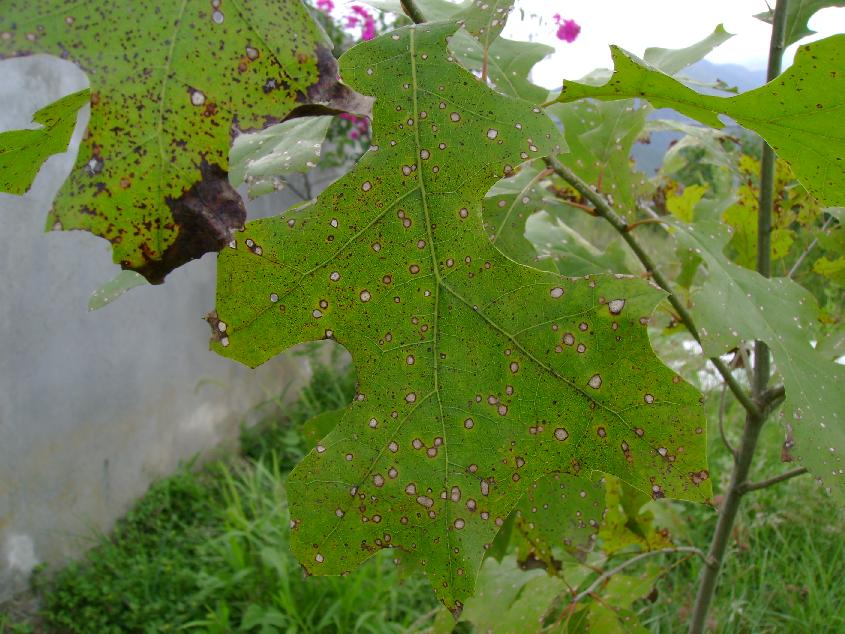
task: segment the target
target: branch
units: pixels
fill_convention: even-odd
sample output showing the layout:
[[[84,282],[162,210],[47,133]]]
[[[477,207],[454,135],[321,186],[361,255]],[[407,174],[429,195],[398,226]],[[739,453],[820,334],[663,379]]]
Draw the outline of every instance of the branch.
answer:
[[[814,237],[810,243],[800,255],[788,272],[786,276],[787,278],[791,278],[795,275],[802,264],[811,251],[813,250],[818,242],[818,238]],[[827,219],[819,231],[825,234],[829,226],[834,218],[831,214]]]
[[[732,456],[735,464],[737,460],[737,452],[728,439],[724,427],[724,422],[726,399],[725,400],[726,392],[725,386],[721,391],[718,415],[719,431],[723,443]]]
[[[407,16],[416,24],[420,24],[426,22],[426,20],[419,8],[413,0],[400,0],[401,7]]]
[[[707,565],[711,565],[707,557],[704,552],[695,547],[689,547],[683,546],[663,549],[645,552],[631,558],[621,563],[617,566],[605,572],[595,579],[591,585],[586,589],[578,594],[571,600],[570,605],[576,604],[594,592],[606,580],[630,566],[642,560],[655,555],[670,553],[691,553],[701,558]]]
[[[701,343],[701,338],[691,315],[683,304],[676,296],[668,281],[657,268],[653,261],[629,230],[628,224],[613,210],[604,197],[595,191],[578,176],[554,157],[549,157],[544,160],[559,176],[569,183],[586,199],[594,206],[595,214],[607,220],[626,242],[658,285],[669,294],[668,299],[687,329],[697,342]],[[711,357],[710,360],[722,376],[729,388],[748,413],[759,417],[760,411],[758,407],[740,385],[726,364],[719,357]]]
[[[763,489],[804,474],[808,473],[808,470],[804,467],[800,467],[774,477],[756,483],[748,482],[743,483],[739,488],[739,493],[743,495],[752,491]]]

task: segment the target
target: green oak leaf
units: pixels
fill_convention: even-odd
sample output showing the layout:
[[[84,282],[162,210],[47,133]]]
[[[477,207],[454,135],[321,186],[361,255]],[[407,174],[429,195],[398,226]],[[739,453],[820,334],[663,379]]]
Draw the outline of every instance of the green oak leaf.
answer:
[[[845,286],[845,256],[841,256],[837,258],[833,259],[823,256],[814,262],[813,267],[814,272],[827,278],[838,285]]]
[[[272,126],[259,132],[239,135],[233,142],[229,156],[230,168],[229,179],[234,187],[244,182],[248,185],[249,197],[253,198],[283,189],[285,185],[285,177],[294,173],[304,173],[315,167],[320,157],[321,147],[333,118],[329,116],[295,118]]]
[[[563,275],[577,277],[599,273],[628,273],[633,271],[627,262],[627,252],[620,238],[614,237],[602,251],[580,233],[565,222],[563,218],[554,216],[545,212],[540,212],[529,218],[525,228],[525,236],[539,254],[539,263],[549,262],[550,268]]]
[[[705,355],[715,356],[735,347],[742,340],[763,340],[768,344],[773,354],[777,372],[782,376],[786,393],[782,416],[792,427],[796,443],[795,452],[802,464],[825,483],[841,500],[845,495],[845,425],[841,419],[845,410],[845,368],[816,352],[809,343],[808,331],[817,320],[818,310],[815,299],[806,289],[786,278],[767,279],[728,260],[722,252],[729,239],[727,227],[714,223],[687,224],[674,222],[678,243],[702,257],[708,269],[708,279],[694,296],[693,315],[698,326]]]
[[[845,7],[845,3],[841,0],[790,0],[787,6],[785,37],[785,46],[788,46],[807,36],[815,34],[808,26],[809,19],[819,10],[830,7]],[[774,9],[770,9],[767,11],[753,16],[771,25],[774,17]]]
[[[705,468],[705,435],[699,394],[653,355],[645,323],[663,293],[640,279],[610,276],[570,279],[518,265],[491,245],[482,226],[481,201],[493,184],[528,159],[558,151],[556,126],[534,105],[496,93],[450,59],[446,43],[458,25],[441,23],[405,27],[350,49],[341,59],[342,79],[361,93],[374,95],[373,146],[350,172],[325,190],[314,203],[279,217],[253,221],[219,257],[217,317],[213,319],[213,350],[254,367],[299,342],[330,338],[349,350],[358,373],[359,391],[337,425],[292,473],[287,485],[292,503],[292,550],[311,574],[340,574],[351,570],[381,548],[394,547],[424,569],[442,602],[454,610],[471,594],[485,548],[531,484],[548,473],[596,470],[612,473],[652,495],[705,501],[710,495],[709,483],[697,483],[693,476]]]
[[[646,49],[643,56],[644,61],[669,75],[674,75],[702,59],[716,48],[731,38],[733,34],[727,32],[720,23],[709,36],[687,47],[679,49],[669,49],[657,47],[651,47]]]
[[[554,550],[561,549],[580,557],[592,549],[605,513],[604,474],[595,473],[576,476],[565,473],[552,474],[535,482],[521,500],[515,511],[516,530],[524,540],[520,547],[520,561],[531,559],[545,563],[547,570],[553,571],[556,566]]]
[[[666,531],[654,525],[654,515],[648,510],[643,510],[643,506],[651,501],[649,497],[627,485],[615,477],[606,477],[604,485],[606,511],[601,523],[599,535],[602,541],[602,551],[610,555],[633,546],[638,546],[645,551],[657,550],[673,546],[672,542]],[[709,473],[705,471],[698,475],[703,478],[709,478]]]
[[[5,0],[0,18],[0,59],[45,52],[71,60],[87,73],[91,82],[91,118],[74,169],[57,196],[46,226],[55,229],[85,229],[112,242],[114,261],[143,274],[150,282],[159,282],[172,269],[207,252],[219,250],[231,240],[231,230],[242,226],[246,216],[243,203],[227,179],[229,145],[237,133],[263,128],[284,118],[298,103],[324,101],[334,83],[335,64],[324,34],[311,18],[300,0],[242,0],[235,2],[196,0],[162,3],[149,0],[118,0],[101,4],[76,0]]]
[[[643,132],[650,108],[636,105],[633,99],[608,103],[586,101],[570,104],[556,103],[545,109],[561,121],[570,153],[558,157],[579,174],[581,178],[603,192],[621,212],[630,217],[636,213],[636,184],[645,177],[634,169],[631,153],[634,144]]]
[[[553,265],[548,258],[541,260],[533,245],[525,236],[526,222],[531,215],[542,209],[552,208],[563,204],[554,199],[544,188],[543,183],[551,171],[545,169],[541,161],[536,161],[525,165],[515,174],[496,183],[483,200],[483,216],[485,228],[493,244],[503,253],[518,262],[544,270],[553,270]]]
[[[745,127],[759,133],[779,155],[792,166],[796,176],[809,192],[828,205],[845,205],[845,74],[841,70],[845,64],[845,35],[838,35],[800,47],[794,65],[778,78],[760,88],[727,98],[700,94],[617,47],[612,47],[615,70],[612,78],[601,87],[566,81],[558,101],[569,102],[587,97],[605,100],[616,100],[636,97],[648,99],[654,107],[669,107],[712,127],[721,128],[720,114],[729,116]]]
[[[487,57],[487,68],[488,76],[498,91],[504,94],[517,97],[536,103],[544,102],[549,93],[547,89],[532,83],[528,78],[533,67],[540,61],[553,52],[554,48],[543,44],[510,40],[499,37],[490,44]],[[480,71],[484,64],[484,50],[479,41],[462,30],[453,37],[450,43],[451,48],[462,65],[471,70]]]
[[[50,156],[66,151],[76,124],[79,109],[89,101],[89,91],[85,89],[64,97],[41,109],[33,115],[33,122],[42,125],[37,129],[14,130],[0,133],[0,192],[22,195],[29,190],[41,166]]]
[[[468,34],[478,40],[483,50],[489,50],[491,45],[500,35],[506,24],[508,16],[514,5],[515,0],[473,0],[469,5],[460,5],[464,7],[453,16],[465,30]]]
[[[543,617],[550,609],[559,595],[567,594],[567,586],[563,579],[548,575],[542,570],[521,570],[514,556],[507,556],[500,562],[491,558],[486,559],[479,575],[477,594],[468,600],[459,620],[473,624],[475,632],[498,632],[512,634],[539,634],[543,627]]]

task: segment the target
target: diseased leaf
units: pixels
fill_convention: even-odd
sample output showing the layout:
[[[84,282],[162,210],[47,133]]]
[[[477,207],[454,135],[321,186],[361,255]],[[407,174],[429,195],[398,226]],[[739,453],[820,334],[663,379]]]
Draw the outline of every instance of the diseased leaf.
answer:
[[[570,552],[580,558],[592,549],[605,513],[604,474],[595,473],[578,476],[562,473],[549,475],[534,483],[517,506],[515,517],[517,531],[524,539],[519,555],[521,562],[530,559],[543,562],[548,570],[554,571],[557,566],[553,549],[559,549]]]
[[[499,37],[491,42],[487,58],[487,68],[488,76],[499,92],[536,103],[544,102],[549,94],[548,90],[531,82],[528,78],[533,67],[540,61],[555,50],[551,47],[543,44],[511,40]],[[484,65],[484,49],[480,42],[462,30],[457,33],[450,41],[450,47],[459,61],[469,70],[480,71]]]
[[[351,353],[359,378],[359,392],[334,430],[296,467],[288,482],[292,508],[292,550],[312,574],[346,573],[381,548],[396,547],[425,570],[440,599],[452,610],[471,595],[485,547],[531,484],[548,473],[594,470],[615,474],[652,495],[704,501],[710,494],[709,484],[692,478],[705,467],[703,422],[699,394],[657,359],[650,347],[645,323],[663,294],[643,280],[611,276],[573,280],[515,264],[491,245],[482,227],[481,201],[492,185],[526,159],[558,151],[556,128],[541,110],[523,101],[499,95],[448,59],[447,39],[457,29],[453,23],[404,28],[353,48],[342,57],[342,79],[365,94],[375,94],[373,146],[354,169],[320,195],[315,203],[283,216],[252,222],[219,257],[218,302],[214,350],[254,367],[300,341],[333,338]]]
[[[733,34],[727,32],[720,23],[708,37],[687,47],[679,49],[668,49],[657,47],[650,47],[645,50],[643,58],[645,62],[669,75],[674,75],[702,59],[713,50],[731,38]]]
[[[654,515],[648,510],[642,510],[644,505],[650,501],[649,497],[613,477],[606,477],[604,485],[606,511],[600,527],[600,536],[602,540],[602,551],[610,555],[633,546],[639,546],[644,552],[673,546],[669,534],[661,528],[654,525]],[[699,477],[705,479],[709,478],[708,472],[702,472]]]
[[[787,9],[785,35],[785,46],[789,46],[801,39],[815,33],[809,28],[808,23],[811,17],[819,10],[830,7],[845,7],[845,2],[838,0],[790,0]],[[767,11],[753,16],[771,25],[774,15],[774,8]]]
[[[329,116],[296,118],[274,125],[262,131],[238,136],[234,141],[229,155],[230,167],[229,179],[234,187],[247,182],[250,199],[284,188],[287,176],[293,173],[304,173],[315,167],[320,156],[321,147],[333,117]]]
[[[462,10],[453,16],[465,30],[480,43],[483,50],[489,51],[490,47],[496,38],[498,38],[504,28],[507,21],[508,15],[513,8],[515,0],[474,0],[469,4],[462,5]]]
[[[631,153],[634,144],[643,131],[650,108],[636,105],[633,99],[611,103],[584,102],[569,104],[553,104],[546,110],[561,121],[570,153],[559,157],[584,180],[606,194],[618,210],[630,217],[634,215],[636,206],[635,183],[645,177],[634,169]]]
[[[504,254],[518,262],[544,270],[553,270],[553,265],[548,259],[540,260],[537,252],[532,244],[525,237],[526,220],[540,209],[552,208],[562,204],[551,198],[542,186],[543,181],[549,174],[540,161],[536,161],[523,165],[517,174],[501,180],[488,192],[483,202],[483,217],[485,228],[493,244]]]
[[[845,65],[845,35],[838,35],[800,47],[793,65],[782,75],[765,86],[728,98],[700,94],[617,47],[611,47],[616,70],[610,81],[602,86],[592,86],[575,82],[566,82],[558,99],[564,103],[587,97],[610,100],[638,97],[646,98],[656,107],[669,107],[713,127],[722,128],[718,115],[723,114],[761,135],[781,157],[791,165],[797,177],[807,189],[822,202],[829,205],[845,205],[845,74],[840,71]]]
[[[701,200],[708,189],[701,185],[689,185],[678,195],[667,197],[666,202],[666,208],[673,216],[684,222],[692,222],[694,215],[696,206]]]
[[[343,414],[343,410],[329,410],[313,417],[308,420],[302,425],[301,432],[305,447],[310,450],[314,448],[320,440],[330,433],[335,428],[342,418]]]
[[[121,271],[111,280],[103,285],[93,293],[89,299],[88,307],[89,311],[97,310],[111,303],[130,290],[138,286],[147,284],[147,280],[139,274],[133,271]]]
[[[796,443],[794,450],[801,462],[841,498],[845,495],[845,427],[841,422],[845,409],[845,368],[820,355],[809,344],[808,329],[817,319],[818,310],[815,299],[807,290],[787,278],[767,279],[730,261],[722,254],[729,237],[725,226],[701,222],[693,225],[674,223],[679,243],[701,256],[710,272],[705,283],[694,297],[693,315],[699,327],[705,354],[713,357],[735,347],[741,340],[764,340],[773,352],[777,372],[783,377],[786,394],[783,415],[792,427]],[[730,319],[725,318],[725,310],[730,310]]]
[[[0,18],[0,58],[40,53],[59,55],[85,69],[91,82],[91,119],[74,169],[57,196],[46,226],[56,229],[85,229],[112,242],[115,261],[157,283],[172,269],[207,252],[218,250],[231,240],[231,230],[243,226],[245,207],[226,177],[231,138],[243,131],[259,130],[284,118],[297,104],[327,101],[344,96],[335,81],[335,65],[326,38],[299,0],[244,0],[222,4],[202,0],[162,3],[149,0],[120,0],[105,3],[59,0],[5,0]]]
[[[88,101],[89,91],[85,89],[62,98],[33,114],[33,122],[42,125],[37,129],[14,130],[0,133],[0,192],[21,195],[28,191],[42,165],[50,156],[66,151],[76,124],[78,111]]]

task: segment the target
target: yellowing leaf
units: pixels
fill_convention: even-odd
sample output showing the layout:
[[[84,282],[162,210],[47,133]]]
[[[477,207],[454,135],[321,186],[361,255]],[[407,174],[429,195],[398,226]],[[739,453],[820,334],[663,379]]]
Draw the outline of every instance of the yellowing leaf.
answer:
[[[668,197],[666,201],[666,207],[671,214],[680,220],[687,222],[693,221],[695,207],[707,191],[707,187],[700,185],[690,185],[684,188],[683,192],[679,195]]]
[[[64,57],[85,70],[91,83],[91,119],[74,169],[58,194],[46,225],[54,229],[85,229],[112,242],[114,261],[141,273],[152,282],[160,282],[170,270],[209,251],[217,251],[231,240],[231,230],[242,227],[246,217],[242,201],[227,180],[229,145],[239,132],[261,129],[284,118],[297,104],[325,100],[334,82],[334,62],[323,33],[299,0],[242,0],[238,2],[123,0],[92,2],[57,0],[5,0],[0,18],[0,58],[42,53]]]
[[[358,393],[336,426],[294,470],[288,482],[292,513],[292,550],[311,574],[342,574],[383,548],[395,547],[425,571],[440,599],[453,610],[471,595],[486,546],[533,482],[550,473],[609,472],[651,495],[706,500],[710,485],[694,476],[705,468],[705,440],[699,393],[657,359],[650,347],[645,323],[663,294],[641,279],[609,276],[572,279],[518,265],[491,245],[482,225],[481,202],[492,184],[528,159],[558,151],[556,126],[533,104],[498,94],[448,58],[447,41],[457,27],[452,23],[403,28],[352,48],[340,60],[343,80],[364,94],[374,94],[373,147],[350,172],[323,192],[313,204],[278,217],[252,222],[220,256],[214,350],[254,367],[298,342],[331,338],[350,351],[358,373]]]

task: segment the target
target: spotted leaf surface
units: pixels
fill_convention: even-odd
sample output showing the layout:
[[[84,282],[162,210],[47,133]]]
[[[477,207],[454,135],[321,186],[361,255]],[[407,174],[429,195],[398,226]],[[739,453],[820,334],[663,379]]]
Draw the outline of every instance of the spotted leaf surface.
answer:
[[[234,186],[247,183],[250,199],[285,188],[286,177],[294,173],[304,173],[315,167],[320,157],[321,148],[332,119],[331,115],[295,118],[272,126],[262,131],[238,136],[232,146],[229,159],[231,164],[229,178]]]
[[[546,110],[561,121],[569,148],[569,153],[559,157],[584,180],[603,192],[617,209],[630,217],[634,215],[636,207],[635,191],[639,180],[644,180],[644,176],[635,170],[631,154],[634,143],[643,132],[647,116],[651,110],[648,106],[638,106],[632,99],[607,103],[586,101],[576,103],[554,104]]]
[[[708,268],[708,279],[694,297],[693,313],[699,328],[705,353],[710,356],[720,354],[734,347],[742,340],[764,340],[774,355],[776,370],[783,378],[787,398],[783,408],[785,421],[792,426],[796,445],[794,450],[800,461],[841,499],[845,496],[845,393],[845,368],[816,351],[809,344],[808,330],[818,317],[818,307],[812,295],[797,283],[785,278],[767,279],[728,260],[723,253],[730,236],[723,225],[704,223],[692,224],[674,223],[680,244],[700,256]],[[730,307],[730,318],[726,320],[725,307]]]
[[[534,247],[525,237],[526,222],[530,216],[540,210],[561,205],[544,189],[544,182],[550,172],[540,160],[524,165],[517,174],[499,181],[488,193],[483,202],[483,215],[485,227],[492,243],[506,255],[518,262],[544,270],[553,270],[553,263],[546,259],[541,259]]]
[[[838,35],[800,47],[794,65],[769,84],[733,97],[725,98],[700,94],[617,47],[612,48],[615,70],[613,77],[603,86],[592,86],[575,82],[565,82],[559,101],[568,102],[587,97],[610,100],[638,97],[646,98],[656,107],[671,107],[712,127],[721,128],[720,114],[727,115],[745,127],[760,134],[779,155],[791,165],[797,177],[810,192],[826,205],[845,205],[845,74],[841,71],[845,63],[845,35]]]
[[[226,178],[230,140],[241,131],[259,129],[286,116],[300,102],[321,101],[334,81],[334,64],[323,36],[299,0],[185,0],[163,3],[146,0],[121,0],[95,3],[76,0],[5,0],[0,18],[0,58],[41,53],[53,54],[74,62],[87,73],[91,82],[91,119],[75,167],[56,198],[47,225],[53,229],[86,229],[112,242],[115,261],[157,283],[174,268],[209,251],[219,250],[231,239],[230,232],[245,222],[244,205]]]
[[[88,102],[89,94],[86,89],[67,96],[43,108],[34,114],[33,122],[39,125],[38,129],[15,130],[0,133],[0,191],[20,195],[26,193],[30,188],[42,164],[52,155],[66,151],[75,126],[79,109]]]
[[[481,201],[492,185],[526,159],[557,151],[555,126],[540,109],[527,102],[499,95],[449,59],[447,40],[457,28],[453,23],[404,28],[353,48],[340,60],[343,80],[362,93],[374,95],[373,145],[352,171],[322,193],[312,206],[248,224],[219,258],[217,318],[213,320],[214,350],[254,367],[298,342],[331,338],[350,351],[359,376],[358,393],[336,426],[295,469],[288,483],[292,509],[292,550],[312,574],[343,574],[382,548],[394,547],[425,570],[441,600],[452,610],[471,594],[486,545],[534,481],[547,474],[594,469],[616,474],[650,495],[702,500],[710,496],[709,486],[691,477],[705,468],[703,423],[698,392],[657,360],[650,347],[645,323],[662,293],[642,280],[611,277],[570,279],[524,267],[505,257],[489,241],[482,226]]]
[[[548,90],[531,82],[529,76],[532,69],[536,64],[554,51],[552,47],[543,44],[510,40],[499,37],[490,43],[487,53],[487,72],[490,79],[499,92],[537,103],[545,101],[548,95]],[[485,55],[482,43],[463,30],[451,39],[451,47],[459,61],[468,69],[479,71],[484,67]]]
[[[582,556],[591,550],[597,536],[605,514],[605,500],[604,477],[601,473],[594,472],[577,476],[565,473],[552,474],[534,482],[516,508],[516,532],[523,538],[519,548],[520,560],[530,559],[542,562],[552,571],[557,564],[554,550],[558,549]]]

